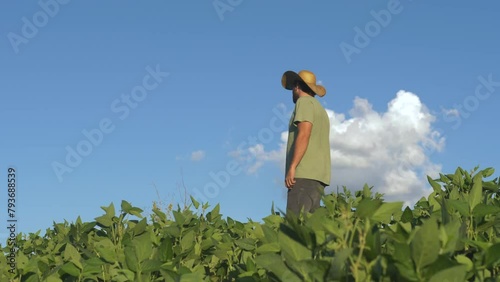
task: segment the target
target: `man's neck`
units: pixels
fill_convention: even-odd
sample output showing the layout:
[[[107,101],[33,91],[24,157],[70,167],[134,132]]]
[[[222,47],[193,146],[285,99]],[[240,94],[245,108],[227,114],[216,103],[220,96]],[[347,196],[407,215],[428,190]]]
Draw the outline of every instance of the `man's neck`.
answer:
[[[299,93],[299,98],[302,97],[314,97],[314,96],[304,92],[300,92],[302,93]]]

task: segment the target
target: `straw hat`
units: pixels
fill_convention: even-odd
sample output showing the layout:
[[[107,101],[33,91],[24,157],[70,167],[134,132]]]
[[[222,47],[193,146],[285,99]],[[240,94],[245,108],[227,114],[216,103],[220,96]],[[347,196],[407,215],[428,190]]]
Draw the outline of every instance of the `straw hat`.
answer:
[[[303,81],[307,85],[308,85],[315,94],[322,97],[326,94],[326,90],[324,86],[316,84],[316,76],[311,72],[307,70],[301,70],[298,74],[293,71],[286,71],[283,75],[281,81],[283,87],[288,90],[292,90],[294,86],[296,81],[299,80]]]

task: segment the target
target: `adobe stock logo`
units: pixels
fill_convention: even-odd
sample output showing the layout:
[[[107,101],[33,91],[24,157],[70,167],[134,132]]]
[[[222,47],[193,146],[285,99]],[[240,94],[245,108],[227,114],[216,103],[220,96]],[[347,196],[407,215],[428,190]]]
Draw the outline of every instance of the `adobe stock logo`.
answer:
[[[442,113],[444,121],[448,123],[454,123],[451,129],[456,130],[462,125],[463,119],[466,119],[470,117],[472,113],[478,109],[481,101],[484,101],[490,98],[492,94],[500,88],[500,81],[493,81],[493,76],[490,72],[487,77],[481,75],[477,77],[478,82],[475,87],[474,93],[465,97],[461,103],[454,103],[452,110],[447,110]],[[423,142],[422,146],[426,155],[429,159],[434,153],[441,151],[441,146],[435,144]],[[411,171],[414,167],[419,165],[414,159],[408,158],[403,163],[401,171]],[[447,137],[446,133],[442,134],[440,133],[440,140],[444,141]],[[441,132],[442,130],[437,128],[435,132]]]
[[[30,39],[32,39],[36,37],[40,29],[44,27],[48,24],[50,18],[54,18],[59,13],[61,5],[67,5],[71,0],[40,0],[38,3],[41,9],[32,15],[31,20],[26,17],[22,17],[23,24],[21,28],[21,33],[19,34],[12,32],[7,33],[7,37],[15,53],[18,54],[20,50],[19,49],[20,44],[28,44]]]
[[[111,118],[105,117],[99,121],[97,128],[93,128],[89,130],[83,129],[81,132],[84,138],[77,142],[74,147],[69,145],[65,147],[66,155],[63,163],[56,161],[52,161],[52,168],[60,183],[63,181],[63,174],[74,172],[74,169],[81,165],[85,157],[88,157],[93,151],[97,147],[104,141],[105,135],[113,132],[116,127]],[[160,66],[158,64],[154,70],[150,65],[146,67],[147,74],[142,78],[142,83],[132,88],[129,94],[121,94],[120,98],[116,98],[110,105],[110,108],[113,113],[118,115],[117,118],[123,121],[129,116],[132,110],[137,108],[148,96],[149,93],[157,88],[169,74],[160,70]]]
[[[477,76],[478,83],[475,88],[474,95],[470,95],[465,98],[462,103],[458,104],[454,104],[453,110],[448,113],[447,114],[443,113],[443,117],[446,122],[454,122],[452,128],[455,130],[461,126],[462,122],[462,118],[466,119],[470,117],[471,113],[475,111],[479,108],[480,101],[484,101],[490,98],[491,94],[495,93],[496,88],[500,87],[500,81],[493,81],[493,76],[490,72],[486,78],[482,76]]]
[[[363,28],[356,26],[353,28],[355,33],[353,40],[353,44],[350,44],[345,41],[341,42],[339,46],[348,64],[351,63],[353,54],[358,54],[371,43],[372,39],[376,37],[381,33],[383,29],[389,26],[393,19],[393,16],[399,14],[403,11],[403,7],[399,0],[389,0],[386,8],[379,11],[372,10],[370,13],[373,19],[365,24]]]
[[[220,20],[220,21],[224,21],[224,13],[229,12],[233,12],[236,7],[240,5],[243,1],[244,0],[214,0],[213,2],[213,6]]]
[[[193,196],[198,202],[207,203],[209,199],[215,199],[221,192],[221,191],[229,186],[231,179],[245,171],[243,166],[251,163],[255,158],[254,154],[245,159],[244,163],[240,163],[234,159],[227,162],[225,168],[218,171],[219,172],[209,171],[209,177],[213,180],[205,184],[201,190],[196,188],[191,191]],[[289,118],[286,107],[281,104],[273,108],[273,116],[270,118],[268,126],[261,128],[257,134],[252,136],[248,136],[247,141],[242,141],[237,147],[237,152],[247,151],[252,147],[258,144],[266,144],[271,142],[285,130],[286,130],[289,123]]]

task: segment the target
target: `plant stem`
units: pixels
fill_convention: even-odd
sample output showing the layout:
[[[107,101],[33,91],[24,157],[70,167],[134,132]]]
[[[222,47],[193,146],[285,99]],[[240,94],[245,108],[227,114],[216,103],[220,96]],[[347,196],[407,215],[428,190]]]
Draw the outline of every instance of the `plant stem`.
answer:
[[[359,251],[358,255],[354,268],[356,272],[356,276],[358,275],[358,271],[360,266],[362,257],[364,250],[366,242],[366,230],[359,228],[360,229],[359,232],[360,236],[359,237]],[[365,224],[365,229],[369,228],[369,221],[370,220],[366,219]],[[356,277],[356,282],[357,281],[358,281],[357,277]]]
[[[356,218],[354,225],[352,227],[353,231],[351,237],[349,239],[349,247],[352,247],[354,237],[356,233],[357,227],[358,229],[359,218]],[[349,234],[349,232],[346,232],[346,234]]]

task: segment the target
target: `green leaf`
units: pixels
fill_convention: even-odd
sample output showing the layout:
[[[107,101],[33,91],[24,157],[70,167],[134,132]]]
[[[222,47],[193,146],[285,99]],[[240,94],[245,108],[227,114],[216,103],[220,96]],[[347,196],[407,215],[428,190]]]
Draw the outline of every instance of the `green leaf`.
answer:
[[[482,196],[482,175],[481,173],[477,173],[473,178],[473,184],[469,197],[469,210],[471,211],[481,202]]]
[[[269,227],[273,226],[277,226],[281,223],[283,222],[283,218],[281,216],[274,214],[268,216],[262,219],[266,224],[270,225]]]
[[[449,223],[451,221],[451,217],[448,209],[446,200],[443,196],[441,199],[441,211],[442,223],[445,224]]]
[[[437,273],[430,278],[429,282],[451,282],[462,281],[466,281],[466,266],[460,265],[452,267],[451,267],[441,271]]]
[[[96,222],[86,222],[88,223],[84,223],[82,228],[81,230],[81,234],[87,234],[92,231],[93,231],[95,226],[97,225]]]
[[[27,256],[22,252],[19,252],[17,255],[16,259],[17,265],[16,263],[16,268],[18,269],[20,273],[27,273],[31,271],[31,270],[29,267],[29,260]],[[35,271],[38,269],[34,269]]]
[[[80,259],[80,255],[75,247],[70,243],[66,243],[65,246],[65,248],[63,256],[66,260],[75,259]]]
[[[492,244],[488,242],[484,242],[475,240],[472,240],[465,238],[461,240],[465,241],[463,242],[465,243],[475,247],[483,251],[487,251],[490,247]]]
[[[372,192],[370,188],[366,183],[363,187],[363,198],[371,198],[372,196]]]
[[[199,272],[196,272],[192,273],[188,273],[181,275],[180,280],[178,281],[183,282],[188,282],[203,281],[203,273]]]
[[[498,223],[494,221],[488,221],[478,226],[476,230],[478,232],[483,232],[487,230],[493,226],[497,225]],[[497,220],[498,222],[498,219]]]
[[[147,259],[151,256],[152,252],[152,243],[150,234],[146,232],[140,235],[141,236],[137,236],[133,239],[132,243],[135,248],[137,259],[141,262]],[[192,245],[193,241],[191,241]]]
[[[63,256],[66,260],[73,262],[80,270],[84,268],[83,267],[80,261],[81,257],[81,256],[75,247],[70,243],[66,243],[65,248],[65,250]]]
[[[443,255],[439,255],[436,261],[424,268],[426,269],[420,274],[429,280],[428,279],[438,273],[446,269],[453,267],[457,265],[457,263],[453,260],[446,254],[441,254]]]
[[[442,253],[449,253],[451,254],[458,250],[459,246],[458,244],[461,243],[460,238],[461,240],[460,233],[461,223],[459,219],[454,219],[445,225],[440,229],[441,233],[442,231],[443,237],[442,239],[443,243]]]
[[[180,226],[184,225],[186,219],[184,215],[181,212],[177,211],[172,211],[172,213],[177,224]]]
[[[217,241],[215,239],[211,238],[212,239],[205,239],[201,241],[201,245],[200,246],[203,251],[205,251],[213,247],[217,244]]]
[[[147,259],[141,263],[141,269],[143,273],[146,272],[151,272],[158,271],[160,268],[162,264],[161,262],[157,260]]]
[[[314,248],[315,241],[316,237],[314,231],[310,227],[300,224],[299,221],[289,220],[289,225],[283,224],[280,227],[280,233],[284,233],[293,239],[310,249]]]
[[[435,219],[427,219],[423,224],[419,230],[416,233],[411,243],[411,248],[412,258],[417,268],[421,270],[426,266],[433,263],[438,257],[440,248],[438,225]]]
[[[471,174],[468,172],[464,170],[465,182],[470,183],[471,181]]]
[[[145,232],[148,225],[147,226],[147,222],[146,218],[144,218],[138,222],[133,228],[133,234],[135,235],[139,235]]]
[[[111,204],[107,207],[102,206],[101,209],[103,209],[106,213],[107,216],[111,218],[115,216],[115,210],[114,205],[113,203],[109,203]]]
[[[377,199],[363,198],[359,203],[356,208],[356,215],[360,218],[368,218],[373,215],[378,208],[382,205],[382,201]]]
[[[368,260],[369,261],[376,259],[381,253],[381,239],[380,232],[378,228],[374,227],[369,230],[367,230],[366,239],[366,245],[365,256]]]
[[[159,259],[164,262],[166,261],[170,261],[173,257],[173,243],[171,237],[165,237],[161,242],[159,248]]]
[[[350,232],[349,231],[342,227],[341,223],[337,220],[325,220],[324,223],[324,229],[331,234],[335,235],[335,236],[340,238],[343,237],[346,232]]]
[[[185,251],[195,246],[194,245],[195,234],[193,230],[190,230],[182,237],[181,242],[181,247],[182,251]]]
[[[250,238],[243,238],[245,239],[240,239],[235,241],[235,244],[239,247],[244,250],[251,251],[255,249],[255,240]]]
[[[64,281],[60,279],[57,274],[54,274],[46,278],[45,282],[60,282]]]
[[[469,194],[464,194],[463,192],[459,192],[459,189],[455,186],[451,186],[451,189],[449,191],[448,198],[451,199],[455,200],[459,199],[462,200],[462,198],[467,198]]]
[[[401,220],[403,223],[412,222],[413,220],[413,213],[411,209],[407,206],[405,209],[401,218]]]
[[[159,209],[158,208],[154,208],[156,209],[153,209],[154,214],[159,217],[160,220],[164,222],[168,221],[167,220],[166,214]]]
[[[112,278],[116,279],[116,282],[125,282],[134,281],[135,276],[134,272],[133,272],[128,269],[119,269],[116,271],[118,275],[113,275],[114,277]]]
[[[341,279],[344,275],[346,272],[346,262],[351,255],[352,253],[352,249],[350,248],[345,248],[336,252],[332,261],[332,262],[330,270],[328,274],[328,278],[331,278],[331,281],[337,281]]]
[[[313,211],[315,212],[311,214],[306,223],[306,226],[314,230],[321,231],[325,231],[324,226],[325,220],[328,216],[328,212],[326,208],[320,208]]]
[[[180,237],[181,233],[181,231],[179,227],[175,225],[172,225],[165,227],[164,230],[166,234],[175,238]]]
[[[466,271],[470,271],[472,270],[474,265],[473,263],[467,256],[463,255],[457,255],[455,258],[457,262],[461,264],[466,266]]]
[[[498,243],[491,246],[487,249],[485,259],[485,263],[487,267],[495,267],[499,265],[500,261],[500,243]]]
[[[207,213],[207,219],[209,222],[213,222],[220,217],[220,204],[217,204],[211,211]]]
[[[438,193],[438,192],[442,192],[442,189],[440,184],[431,178],[432,177],[427,176],[427,179],[434,191]]]
[[[470,216],[469,204],[467,202],[459,200],[446,199],[445,201],[446,206],[450,207],[457,211],[463,216]]]
[[[297,261],[311,258],[312,257],[312,253],[307,247],[296,241],[291,238],[287,235],[282,232],[281,231],[278,235],[279,241],[280,246],[283,253],[288,256]]]
[[[313,259],[309,259],[300,263],[300,273],[305,277],[304,281],[326,281],[325,277],[327,272],[330,268],[330,260]],[[285,281],[287,280],[282,280]]]
[[[253,272],[256,271],[256,265],[254,259],[252,257],[248,257],[246,260],[245,264],[247,271]]]
[[[262,230],[264,234],[265,238],[265,241],[263,240],[265,242],[271,243],[272,242],[278,242],[278,236],[277,232],[267,225],[262,225]]]
[[[275,242],[271,243],[267,243],[260,246],[256,249],[256,252],[260,254],[261,253],[268,253],[266,252],[276,253],[280,251],[281,250],[280,246],[278,242]]]
[[[445,175],[441,173],[440,174],[440,181],[444,183],[449,184],[450,182],[450,178]]]
[[[429,196],[428,199],[429,205],[432,209],[434,213],[435,212],[440,211],[442,207],[440,202],[438,202],[439,197],[436,194],[436,192],[432,192]]]
[[[196,208],[194,209],[198,209],[199,207],[199,202],[195,200],[196,199],[192,196],[190,196],[191,202],[192,202],[194,207]]]
[[[500,192],[499,186],[493,181],[489,181],[487,182],[483,182],[483,188],[492,192],[498,193],[499,192]]]
[[[452,183],[461,188],[463,187],[464,183],[463,175],[462,174],[462,170],[459,168],[457,168],[454,175],[453,176]]]
[[[97,217],[95,218],[96,222],[101,226],[106,228],[112,226],[113,224],[112,217],[111,217],[107,215],[103,215],[99,217]]]
[[[323,200],[324,205],[330,214],[334,212],[335,208],[334,201],[333,197],[330,195],[326,195],[322,197],[322,202]]]
[[[115,251],[115,247],[111,240],[107,238],[106,238],[96,243],[95,248],[97,252],[100,256],[102,258],[106,261],[110,263],[114,263],[117,259]]]
[[[106,264],[104,261],[96,257],[92,257],[92,258],[85,260],[83,260],[83,269],[82,274],[84,277],[87,276],[91,276],[100,273],[102,270],[102,266]]]
[[[282,257],[280,255],[271,253],[265,253],[267,254],[258,255],[255,260],[255,263],[259,266],[267,270],[277,276],[282,281],[299,282],[303,281],[299,277],[289,270],[283,261]]]
[[[133,246],[128,246],[124,248],[125,260],[127,265],[129,269],[135,272],[138,272],[139,270],[139,264],[135,250]]]
[[[398,226],[400,227],[400,230],[404,230],[407,234],[410,234],[412,230],[412,226],[410,222],[405,223],[403,222],[399,222]]]
[[[392,219],[392,215],[402,210],[403,202],[391,202],[389,203],[383,203],[375,212],[371,217],[372,220],[383,223],[390,223]]]
[[[129,211],[130,214],[135,216],[139,218],[143,218],[142,214],[140,214],[144,211],[143,210],[137,207],[132,207]]]
[[[472,214],[477,217],[483,217],[487,215],[500,213],[500,207],[498,206],[489,205],[481,203],[479,203],[473,210]]]
[[[124,200],[122,200],[121,205],[121,210],[126,213],[130,213],[128,212],[132,209],[132,205],[128,202]]]
[[[67,262],[61,267],[61,271],[62,271],[72,276],[77,277],[80,275],[80,269],[71,262]]]
[[[483,177],[486,178],[492,176],[495,171],[495,169],[491,167],[487,167],[489,168],[484,169],[482,172]]]

